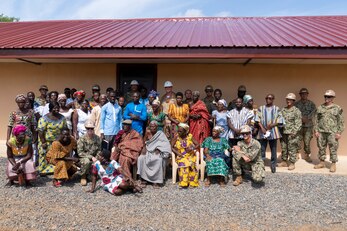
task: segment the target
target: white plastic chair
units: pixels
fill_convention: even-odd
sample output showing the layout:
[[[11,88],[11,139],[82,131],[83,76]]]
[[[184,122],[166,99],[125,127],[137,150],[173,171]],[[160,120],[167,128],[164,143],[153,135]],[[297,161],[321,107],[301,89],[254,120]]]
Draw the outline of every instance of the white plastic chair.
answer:
[[[178,168],[178,164],[177,164],[174,152],[172,152],[172,159],[171,157],[172,161],[172,183],[175,184],[177,180],[177,174]],[[199,172],[200,166],[199,161],[200,155],[199,151],[195,151],[197,157],[196,160],[196,167]]]
[[[203,181],[204,181],[205,173],[206,163],[204,159],[204,148],[201,148],[200,151],[200,162],[199,166],[200,174],[200,180]],[[226,149],[224,153],[226,154],[224,155],[230,156],[230,152]]]
[[[132,174],[133,180],[137,180],[137,164],[133,165],[132,166]],[[113,147],[111,151],[112,154],[115,150],[115,147]]]

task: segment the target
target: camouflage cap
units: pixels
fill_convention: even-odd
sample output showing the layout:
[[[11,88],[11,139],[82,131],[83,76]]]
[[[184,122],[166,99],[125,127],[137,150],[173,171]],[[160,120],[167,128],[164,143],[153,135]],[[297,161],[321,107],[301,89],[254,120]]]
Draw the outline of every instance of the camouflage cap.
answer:
[[[301,88],[299,92],[299,94],[308,93],[309,93],[307,88]]]
[[[250,133],[252,131],[250,126],[246,125],[245,125],[241,126],[240,130],[241,129],[240,133]]]
[[[294,93],[288,93],[286,97],[287,98],[285,99],[296,100],[296,97]]]
[[[87,120],[84,125],[86,129],[87,128],[95,128],[95,126],[93,122],[89,120]]]
[[[245,93],[246,89],[245,85],[241,85],[238,87],[238,91],[244,91]]]
[[[325,96],[329,96],[336,97],[336,93],[332,90],[327,90],[324,95]]]

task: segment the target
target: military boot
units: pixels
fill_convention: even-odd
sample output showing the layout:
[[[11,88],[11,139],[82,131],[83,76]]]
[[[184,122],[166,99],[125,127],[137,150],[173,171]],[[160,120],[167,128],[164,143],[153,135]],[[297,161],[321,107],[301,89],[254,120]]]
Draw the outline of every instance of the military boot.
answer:
[[[306,154],[305,158],[303,159],[310,163],[312,162],[312,160],[309,154]]]
[[[325,166],[325,161],[322,161],[321,159],[320,163],[314,166],[314,169],[318,169],[326,167]]]
[[[235,181],[233,183],[234,186],[238,186],[238,185],[242,184],[243,181],[242,176],[237,176],[235,179]]]
[[[295,168],[295,164],[294,163],[290,163],[288,169],[289,170],[294,170]]]
[[[332,164],[331,162],[330,171],[331,172],[333,173],[336,172],[336,164],[334,161]]]
[[[283,160],[282,161],[282,162],[276,165],[279,167],[288,167],[287,161]]]

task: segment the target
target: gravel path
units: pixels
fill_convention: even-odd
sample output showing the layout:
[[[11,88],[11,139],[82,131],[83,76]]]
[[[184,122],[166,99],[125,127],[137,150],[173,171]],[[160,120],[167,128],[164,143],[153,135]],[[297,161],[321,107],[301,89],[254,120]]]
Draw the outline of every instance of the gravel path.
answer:
[[[34,187],[27,189],[19,187],[5,188],[5,158],[0,158],[0,230],[147,230],[310,230],[347,230],[347,178],[343,176],[325,175],[305,175],[278,173],[274,174],[268,173],[265,184],[262,188],[253,187],[249,181],[237,187],[232,186],[230,181],[225,189],[213,184],[208,188],[201,187],[196,189],[179,189],[169,181],[160,189],[154,189],[150,186],[144,189],[144,194],[133,194],[129,193],[120,197],[116,197],[100,190],[93,194],[85,193],[89,186],[85,187],[79,186],[78,179],[59,189],[52,187],[51,179],[47,177],[39,178]]]

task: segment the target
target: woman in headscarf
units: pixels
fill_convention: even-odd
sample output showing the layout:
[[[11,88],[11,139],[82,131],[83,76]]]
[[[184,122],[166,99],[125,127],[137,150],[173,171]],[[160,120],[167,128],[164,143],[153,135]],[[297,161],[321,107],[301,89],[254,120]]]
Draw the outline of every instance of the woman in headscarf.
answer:
[[[82,102],[84,101],[86,94],[83,90],[80,90],[73,93],[74,102],[73,103],[73,108],[76,109],[80,109],[82,106]]]
[[[161,111],[160,102],[159,100],[154,100],[152,103],[152,113],[151,111],[148,115],[148,124],[153,121],[156,121],[158,125],[158,129],[162,131],[164,130],[165,120],[166,115]]]
[[[198,176],[198,171],[196,167],[196,163],[197,159],[195,151],[199,149],[199,144],[193,137],[189,132],[189,126],[184,123],[178,123],[178,136],[174,137],[171,143],[172,145],[172,149],[176,156],[176,161],[178,165],[179,185],[181,187],[199,187]]]
[[[81,104],[81,108],[79,109],[75,109],[73,115],[73,133],[76,140],[77,140],[86,133],[86,129],[84,125],[85,123],[89,118],[91,113],[90,114],[89,107],[89,103],[87,100],[83,100]]]
[[[30,181],[35,180],[36,178],[36,173],[35,169],[34,164],[31,158],[33,153],[32,145],[30,137],[26,134],[27,128],[23,125],[16,125],[13,129],[12,134],[14,135],[10,139],[7,144],[7,153],[8,163],[7,167],[6,174],[9,180],[7,186],[13,185],[15,180],[19,180],[18,181],[20,185],[24,183],[28,186],[31,186]]]
[[[62,129],[67,126],[65,117],[59,113],[60,107],[57,102],[49,103],[49,113],[44,116],[40,118],[38,125],[38,130],[40,139],[38,144],[39,152],[39,165],[38,169],[41,175],[43,175],[54,172],[54,168],[52,164],[47,163],[46,156],[47,152],[50,148],[53,141],[57,139],[61,133]]]
[[[231,149],[228,143],[228,140],[223,137],[220,137],[220,135],[223,131],[223,128],[219,126],[215,126],[212,131],[212,136],[205,139],[201,146],[204,150],[204,154],[206,157],[206,165],[207,179],[205,183],[206,187],[210,186],[211,182],[211,177],[217,176],[220,185],[225,187],[225,179],[228,175],[229,169],[227,164],[225,160],[228,157],[225,153],[226,150],[231,151]]]
[[[17,125],[23,125],[27,128],[26,132],[29,137],[30,138],[31,138],[33,143],[36,143],[37,139],[36,126],[37,125],[34,111],[32,109],[28,109],[24,106],[26,106],[26,97],[22,94],[16,96],[15,101],[18,105],[18,109],[15,111],[11,112],[9,116],[9,120],[7,132],[7,141],[9,141],[11,137],[13,128]]]
[[[49,163],[55,166],[54,171],[53,186],[57,187],[61,187],[63,182],[70,178],[77,171],[77,167],[74,164],[74,162],[78,162],[80,159],[72,157],[72,152],[77,150],[77,143],[75,139],[71,137],[70,132],[68,128],[63,128],[60,135],[59,140],[53,142],[51,147],[48,152],[46,158]]]
[[[148,95],[148,103],[146,105],[147,110],[147,114],[148,114],[153,111],[152,106],[153,101],[156,100],[159,102],[160,102],[158,98],[159,96],[159,94],[155,91],[153,90],[152,89]]]
[[[61,114],[65,117],[67,124],[67,126],[70,131],[71,134],[72,132],[72,117],[73,109],[67,107],[66,102],[67,102],[67,98],[65,94],[59,94],[58,97],[58,102],[60,106],[60,114]]]
[[[225,138],[228,139],[228,133],[229,129],[227,119],[227,112],[228,114],[227,107],[227,103],[224,99],[220,99],[217,104],[217,110],[214,110],[212,113],[213,124],[216,125],[221,126],[224,130],[220,135],[220,136]]]

